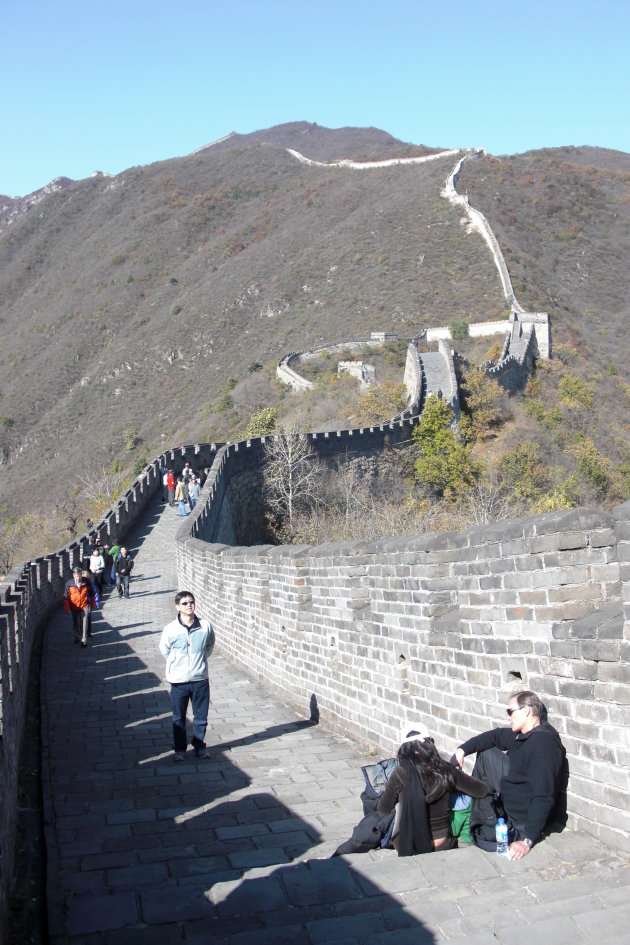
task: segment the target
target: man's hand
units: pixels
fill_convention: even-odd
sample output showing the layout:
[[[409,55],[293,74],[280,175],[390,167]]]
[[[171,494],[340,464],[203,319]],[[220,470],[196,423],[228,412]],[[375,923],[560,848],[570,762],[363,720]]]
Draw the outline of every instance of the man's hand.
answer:
[[[530,852],[530,846],[522,841],[515,841],[509,846],[508,855],[510,860],[519,860],[525,856]]]
[[[457,748],[454,754],[451,759],[451,763],[459,767],[459,768],[463,768],[463,764],[465,756],[464,752],[461,748]]]

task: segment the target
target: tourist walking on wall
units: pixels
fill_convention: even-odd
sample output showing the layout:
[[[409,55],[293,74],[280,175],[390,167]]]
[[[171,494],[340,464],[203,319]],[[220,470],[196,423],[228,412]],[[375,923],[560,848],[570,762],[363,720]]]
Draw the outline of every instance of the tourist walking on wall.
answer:
[[[183,481],[188,484],[190,480],[194,477],[194,472],[190,466],[189,462],[185,462],[182,472]]]
[[[89,628],[89,620],[92,606],[96,606],[96,601],[89,581],[83,577],[81,567],[75,566],[72,572],[72,578],[65,585],[63,601],[64,610],[72,617],[75,644],[80,644],[86,648]]]
[[[109,575],[111,584],[116,585],[116,561],[121,549],[121,546],[117,539],[113,538],[114,542],[108,552],[109,557],[111,564]]]
[[[171,507],[174,507],[175,495],[176,482],[174,473],[172,469],[169,469],[167,475],[167,482],[168,502]]]
[[[82,578],[89,583],[92,595],[93,601],[88,617],[88,625],[87,636],[91,638],[92,632],[92,611],[100,606],[101,602],[101,598],[96,583],[90,570],[88,569],[82,569]]]
[[[170,686],[170,697],[173,715],[173,761],[180,762],[184,760],[187,748],[186,719],[188,704],[192,702],[193,718],[192,746],[198,758],[207,758],[205,739],[209,701],[208,660],[215,643],[214,631],[209,621],[195,615],[195,598],[189,591],[180,591],[174,599],[178,617],[163,628],[158,648],[166,660],[166,679]]]
[[[90,571],[99,593],[102,595],[103,587],[103,582],[105,567],[105,561],[104,556],[101,551],[100,546],[95,545],[90,558],[89,569]]]
[[[116,582],[119,598],[123,597],[123,591],[125,597],[129,599],[129,585],[130,575],[135,563],[128,553],[126,548],[122,546],[115,562],[116,576]]]
[[[178,503],[178,515],[183,516],[187,515],[185,506],[187,495],[186,486],[181,475],[178,479],[175,491],[175,499]]]
[[[198,480],[194,475],[188,487],[188,498],[191,511],[195,508],[200,494],[200,485]]]

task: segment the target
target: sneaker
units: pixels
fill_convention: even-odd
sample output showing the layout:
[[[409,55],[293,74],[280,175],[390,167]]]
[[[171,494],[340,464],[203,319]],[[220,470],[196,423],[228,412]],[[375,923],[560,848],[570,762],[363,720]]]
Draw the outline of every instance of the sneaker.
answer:
[[[200,759],[209,759],[210,755],[206,748],[202,748],[204,749],[196,750],[195,753],[197,758]]]
[[[185,761],[185,752],[175,751],[173,755],[173,762],[178,763]]]

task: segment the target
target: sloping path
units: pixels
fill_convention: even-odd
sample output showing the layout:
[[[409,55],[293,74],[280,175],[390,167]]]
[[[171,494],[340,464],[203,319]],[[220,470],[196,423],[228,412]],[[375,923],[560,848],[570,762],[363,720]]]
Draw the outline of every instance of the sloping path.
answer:
[[[360,817],[361,765],[366,760],[353,744],[297,717],[291,709],[271,697],[218,654],[211,660],[210,760],[172,764],[170,748],[170,711],[157,644],[162,626],[172,617],[176,581],[172,541],[180,518],[155,503],[137,533],[125,537],[137,558],[129,601],[108,596],[86,651],[74,646],[67,617],[61,612],[48,625],[42,672],[43,774],[48,862],[49,929],[51,945],[169,945],[176,942],[236,945],[399,945],[449,942],[484,943],[625,943],[630,919],[630,868],[626,857],[570,832],[550,838],[517,865],[471,848],[404,860],[391,851],[327,859]]]

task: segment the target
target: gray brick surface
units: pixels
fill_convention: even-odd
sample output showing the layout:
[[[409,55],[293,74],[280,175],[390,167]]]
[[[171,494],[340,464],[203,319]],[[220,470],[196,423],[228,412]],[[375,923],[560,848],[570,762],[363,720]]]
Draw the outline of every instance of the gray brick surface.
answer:
[[[314,945],[321,942],[360,945],[437,945],[442,942],[497,943],[599,942],[612,945],[626,941],[629,859],[581,833],[566,831],[541,843],[518,865],[471,848],[416,858],[399,858],[393,850],[328,859],[361,816],[362,764],[374,760],[349,740],[307,723],[231,665],[219,645],[211,662],[210,761],[198,764],[190,751],[183,765],[171,762],[170,709],[157,642],[162,626],[173,616],[172,601],[177,584],[172,549],[177,515],[154,506],[147,527],[126,537],[138,559],[128,602],[107,596],[86,652],[76,653],[63,614],[53,618],[47,629],[42,677],[44,769],[49,857],[49,925],[51,945],[154,945],[173,942],[225,945]],[[457,666],[450,657],[458,630],[430,632],[415,612],[423,605],[419,591],[410,629],[382,639],[387,653],[404,654],[410,714],[461,717],[458,729],[477,728],[469,712],[487,713],[488,707],[470,684],[494,674],[500,687],[499,659],[514,661],[526,643],[534,666],[531,640],[511,639],[501,646],[481,619],[463,645],[465,656]],[[329,625],[338,646],[355,646],[354,659],[371,672],[356,625],[350,633],[345,604]],[[444,584],[444,613],[450,614],[449,564],[459,554],[446,538],[432,544],[445,556],[430,579]],[[419,632],[430,640],[452,692],[436,689],[432,665],[413,651]],[[321,560],[325,594],[313,597],[334,610],[343,596],[325,556]],[[595,728],[608,720],[623,731],[625,706],[618,702],[618,716],[611,720],[609,706],[582,720]],[[565,679],[574,689],[558,694],[555,680],[550,689],[568,711],[587,683]],[[309,637],[315,669],[318,647],[329,650],[329,638],[300,628]],[[609,643],[596,640],[592,657],[615,664]],[[356,695],[351,708],[358,723],[375,708]],[[553,656],[570,664],[575,641],[566,638]],[[583,753],[577,777],[588,779],[596,762]],[[622,687],[614,680],[589,684],[613,696]],[[399,715],[391,711],[387,724],[398,732]],[[490,661],[484,672],[475,658]]]

